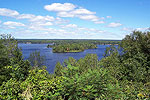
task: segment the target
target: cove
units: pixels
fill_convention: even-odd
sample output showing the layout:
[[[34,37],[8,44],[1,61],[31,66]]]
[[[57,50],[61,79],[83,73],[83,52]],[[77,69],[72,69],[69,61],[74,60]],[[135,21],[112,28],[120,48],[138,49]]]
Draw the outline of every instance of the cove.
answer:
[[[49,73],[53,73],[55,66],[58,61],[62,63],[64,62],[64,60],[69,58],[70,57],[74,57],[72,58],[78,59],[82,58],[86,56],[86,54],[97,54],[97,55],[99,59],[99,60],[103,58],[103,54],[105,53],[106,47],[108,47],[111,45],[97,45],[98,48],[96,49],[87,49],[82,52],[72,53],[54,53],[52,52],[52,48],[47,48],[47,45],[49,44],[29,44],[19,43],[18,45],[22,50],[23,56],[25,60],[29,58],[30,54],[31,53],[35,51],[40,51],[40,53],[42,56],[46,56],[45,57],[44,65],[46,66]]]

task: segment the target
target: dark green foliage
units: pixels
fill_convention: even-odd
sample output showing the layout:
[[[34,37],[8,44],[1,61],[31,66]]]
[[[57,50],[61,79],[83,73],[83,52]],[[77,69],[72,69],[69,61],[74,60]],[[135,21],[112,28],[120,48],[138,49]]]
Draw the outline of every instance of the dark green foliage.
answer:
[[[23,80],[27,77],[29,69],[30,69],[30,65],[28,61],[23,61],[22,54],[21,50],[18,47],[17,41],[13,38],[12,39],[11,35],[3,35],[5,34],[1,35],[0,46],[1,55],[0,56],[0,72],[1,70],[0,77],[0,84],[1,86],[2,82],[9,80],[12,76],[16,76],[17,75],[16,79],[17,77],[18,81],[19,79]],[[10,66],[12,67],[9,67]]]
[[[90,68],[93,69],[98,67],[99,66],[98,61],[98,56],[95,54],[87,54],[84,58],[80,58],[79,60],[74,59],[73,57],[69,57],[67,61],[66,59],[64,62],[64,67],[69,66],[67,65],[78,66],[80,74],[81,73],[82,73],[86,71]]]
[[[88,43],[69,43],[65,44],[64,42],[64,44],[60,43],[62,44],[57,44],[52,46],[53,50],[53,52],[60,52],[58,53],[65,52],[81,52],[85,50],[86,49],[93,49],[97,48],[97,45],[96,44]]]
[[[150,48],[149,46],[150,42],[150,32],[147,32],[143,33],[138,31],[134,31],[131,35],[127,35],[122,41],[120,47],[123,48],[122,55],[119,54],[118,49],[117,51],[114,47],[108,48],[107,48],[105,56],[105,58],[104,58],[100,61],[101,65],[105,67],[109,67],[109,69],[114,70],[111,72],[116,72],[116,74],[115,73],[113,74],[117,77],[120,76],[119,80],[123,78],[128,80],[129,81],[133,81],[146,83],[150,81],[150,54],[149,50]],[[117,75],[116,75],[117,73],[119,74]]]
[[[0,40],[0,84],[1,86],[2,82],[7,80],[11,77],[7,76],[6,76],[9,72],[10,71],[6,69],[5,66],[7,66],[10,62],[8,56],[6,56],[7,54],[6,49],[7,48],[3,45],[2,40]]]
[[[66,67],[68,68],[63,71],[64,73],[63,78],[64,76],[64,81],[62,83],[62,90],[60,90],[61,95],[63,95],[66,100],[70,100],[87,99],[96,99],[94,98],[108,99],[112,96],[115,96],[112,98],[120,98],[119,95],[119,94],[121,94],[116,92],[121,90],[119,90],[119,86],[116,80],[111,76],[110,75],[107,70],[103,68],[93,69],[87,68],[89,69],[85,72],[81,74],[78,72],[80,72],[78,67],[74,67],[74,66],[69,65]]]
[[[65,59],[64,63],[64,67],[68,65],[69,64],[73,65],[73,67],[76,63],[76,59],[72,58],[74,57],[70,57],[67,59]]]
[[[54,74],[57,76],[62,76],[62,71],[63,67],[60,62],[57,62],[56,66],[55,67]]]
[[[105,52],[104,57],[113,56],[115,56],[114,59],[116,56],[115,57],[116,54],[119,55],[118,53],[118,49],[115,47],[113,46],[115,45],[110,45],[112,46],[106,48]]]
[[[11,71],[9,73],[9,75],[12,77],[10,78],[14,78],[18,80],[23,80],[21,81],[25,80],[29,73],[30,68],[31,70],[30,62],[26,60],[27,61],[19,62],[22,64],[15,64],[11,66],[6,66],[6,69]]]
[[[70,43],[68,44],[79,43],[86,43],[91,44],[89,43],[98,44],[104,44],[102,45],[108,44],[112,44],[117,45],[115,44],[120,44],[121,41],[119,40],[102,40],[96,39],[98,40],[94,39],[96,40],[82,39],[18,39],[16,40],[20,43],[34,43],[32,44],[39,43],[37,44],[42,43],[52,43],[48,46],[51,47],[51,44],[55,44],[53,45],[58,44],[56,45],[61,44],[67,44]]]
[[[135,95],[137,94],[141,96],[140,98],[144,98],[148,97],[150,92],[150,88],[146,86],[146,85],[150,83],[150,58],[149,51],[150,47],[149,46],[150,42],[149,42],[150,40],[149,35],[150,37],[150,32],[145,32],[143,33],[138,31],[134,31],[131,35],[127,35],[122,41],[120,47],[123,48],[122,55],[118,55],[120,54],[113,48],[106,49],[108,50],[107,51],[105,55],[108,55],[100,61],[100,65],[104,67],[109,70],[110,70],[110,73],[120,82],[122,87],[123,87],[124,91],[128,96],[128,98],[132,99],[139,98]],[[113,51],[113,52],[110,51],[114,50]],[[109,52],[109,56],[108,54]]]
[[[143,33],[139,31],[135,31],[130,35],[128,35],[123,39],[121,43],[121,47],[124,48],[124,52],[126,52],[126,56],[127,56],[131,57],[129,56],[134,55],[138,53],[138,52],[146,54],[144,55],[146,56],[150,56],[149,53],[150,55],[150,32],[145,32]]]
[[[128,35],[123,39],[121,43],[121,47],[122,47],[124,51],[124,55],[122,57],[122,63],[123,63],[126,70],[124,73],[125,73],[128,79],[133,81],[137,81],[141,82],[141,81],[145,83],[150,82],[150,32],[145,32],[143,33],[138,31],[134,31],[133,34],[129,35]]]

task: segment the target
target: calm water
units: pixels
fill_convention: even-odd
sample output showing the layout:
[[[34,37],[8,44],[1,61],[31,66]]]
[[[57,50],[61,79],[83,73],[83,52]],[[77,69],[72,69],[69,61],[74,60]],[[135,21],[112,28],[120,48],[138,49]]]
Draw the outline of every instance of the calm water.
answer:
[[[45,64],[43,64],[47,66],[47,69],[50,74],[51,73],[54,71],[55,65],[59,60],[62,64],[64,60],[67,59],[69,58],[67,57],[72,57],[76,59],[78,59],[82,58],[86,56],[86,54],[90,53],[97,54],[99,59],[101,59],[102,58],[106,48],[107,47],[111,46],[109,45],[98,45],[98,48],[96,49],[88,49],[83,52],[77,53],[54,53],[52,52],[52,48],[49,48],[45,47],[49,44],[20,44],[22,43],[18,44],[22,49],[24,59],[28,59],[30,55],[30,53],[34,52],[35,51],[40,51],[41,55],[45,56]]]

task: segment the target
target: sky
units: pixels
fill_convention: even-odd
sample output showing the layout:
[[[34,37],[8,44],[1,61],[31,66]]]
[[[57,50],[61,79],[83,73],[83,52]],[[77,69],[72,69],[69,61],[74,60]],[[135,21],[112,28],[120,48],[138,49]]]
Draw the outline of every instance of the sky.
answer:
[[[14,37],[18,39],[104,39],[121,40],[127,35],[131,33],[135,30],[144,31],[148,30],[150,26],[150,0],[0,0],[0,34],[10,34]]]

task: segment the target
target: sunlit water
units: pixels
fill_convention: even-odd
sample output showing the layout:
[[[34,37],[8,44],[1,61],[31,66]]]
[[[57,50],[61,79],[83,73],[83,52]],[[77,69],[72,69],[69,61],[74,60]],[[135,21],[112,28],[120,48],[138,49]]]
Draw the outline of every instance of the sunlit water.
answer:
[[[67,57],[72,57],[76,59],[78,59],[82,58],[86,56],[86,54],[92,53],[93,54],[97,54],[97,55],[100,61],[101,58],[103,58],[103,54],[105,53],[106,47],[108,47],[111,45],[98,45],[98,48],[96,49],[88,49],[82,52],[76,53],[54,53],[52,52],[52,48],[49,48],[45,47],[49,44],[20,44],[22,43],[18,44],[19,46],[20,47],[21,47],[24,59],[28,59],[30,55],[30,53],[31,53],[35,51],[40,51],[41,55],[45,56],[45,60],[44,65],[46,65],[48,72],[51,73],[54,71],[55,66],[58,61],[60,61],[62,64],[64,60],[67,59],[69,58]]]

